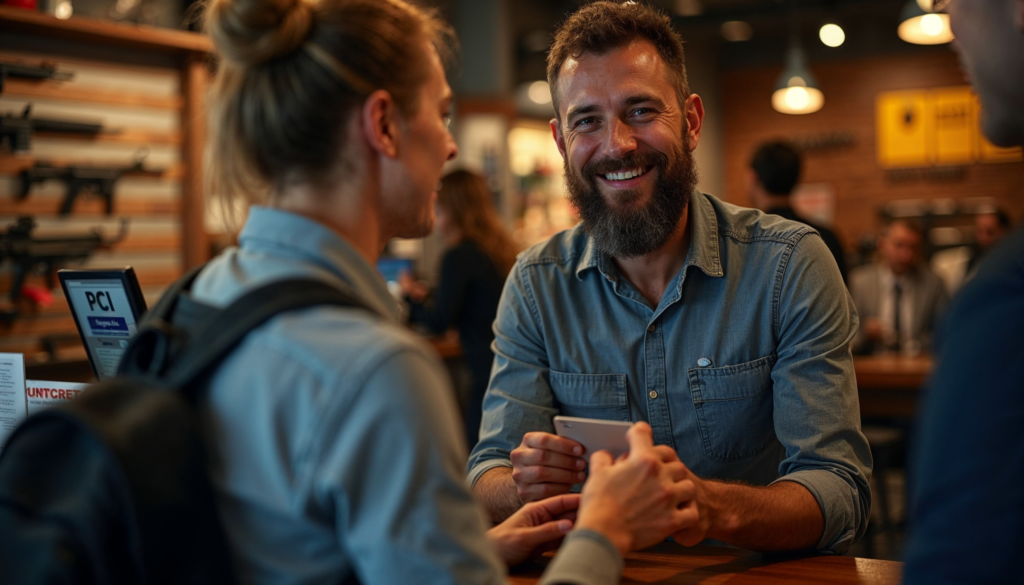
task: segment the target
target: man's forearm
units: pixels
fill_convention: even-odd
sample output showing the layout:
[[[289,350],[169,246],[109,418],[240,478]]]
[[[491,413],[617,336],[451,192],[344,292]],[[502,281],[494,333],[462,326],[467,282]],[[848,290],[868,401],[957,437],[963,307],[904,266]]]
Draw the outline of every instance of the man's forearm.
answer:
[[[824,532],[824,517],[814,496],[803,486],[794,482],[779,482],[767,487],[757,487],[738,484],[709,481],[710,498],[715,517],[707,537],[724,541],[739,547],[760,551],[778,551],[815,549]]]
[[[509,517],[523,505],[518,495],[516,485],[512,478],[512,467],[496,467],[489,470],[479,477],[473,489],[474,494],[484,506],[494,523],[500,523]]]

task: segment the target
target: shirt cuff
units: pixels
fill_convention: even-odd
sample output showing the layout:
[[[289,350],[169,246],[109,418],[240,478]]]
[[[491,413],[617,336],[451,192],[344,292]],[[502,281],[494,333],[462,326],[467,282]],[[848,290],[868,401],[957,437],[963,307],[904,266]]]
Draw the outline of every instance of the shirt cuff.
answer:
[[[825,527],[822,536],[816,547],[819,552],[838,554],[844,554],[863,532],[861,525],[866,528],[866,518],[861,518],[857,511],[855,502],[859,501],[857,494],[851,492],[852,488],[847,482],[830,471],[819,469],[795,471],[772,482],[772,484],[784,481],[794,482],[806,488],[816,500],[823,515]]]
[[[615,585],[619,583],[624,564],[624,560],[614,546],[603,534],[587,529],[577,529],[570,532],[564,541],[554,559],[549,565],[537,585]]]
[[[505,459],[490,459],[482,462],[475,466],[469,473],[467,477],[467,482],[471,491],[475,488],[475,485],[482,475],[493,468],[502,467],[513,468],[512,461]]]

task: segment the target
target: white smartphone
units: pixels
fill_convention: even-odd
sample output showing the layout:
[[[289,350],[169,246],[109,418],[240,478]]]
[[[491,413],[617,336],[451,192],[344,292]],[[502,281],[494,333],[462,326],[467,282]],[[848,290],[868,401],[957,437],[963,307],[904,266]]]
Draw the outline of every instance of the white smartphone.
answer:
[[[627,422],[564,416],[555,416],[553,420],[556,434],[576,441],[584,447],[584,457],[589,460],[590,453],[602,450],[608,451],[614,458],[629,451],[629,447],[626,437],[626,433],[633,423]]]

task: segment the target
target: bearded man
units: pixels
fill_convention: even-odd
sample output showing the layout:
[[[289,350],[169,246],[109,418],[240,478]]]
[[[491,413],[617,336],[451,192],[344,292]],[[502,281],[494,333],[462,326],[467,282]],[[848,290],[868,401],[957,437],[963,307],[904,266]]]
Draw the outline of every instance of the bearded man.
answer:
[[[860,429],[857,393],[849,345],[857,328],[856,312],[835,263],[818,234],[808,226],[732,205],[695,190],[697,176],[692,155],[700,136],[704,111],[700,97],[688,91],[681,40],[666,16],[639,3],[594,2],[578,10],[560,27],[548,58],[548,75],[557,115],[550,127],[564,159],[568,190],[583,222],[522,254],[506,283],[495,323],[494,361],[479,440],[468,463],[469,481],[496,521],[528,502],[568,491],[586,478],[583,446],[553,434],[553,415],[650,422],[656,443],[687,466],[694,486],[692,522],[671,536],[690,546],[709,538],[756,550],[813,549],[841,553],[865,532],[870,504],[870,451]]]

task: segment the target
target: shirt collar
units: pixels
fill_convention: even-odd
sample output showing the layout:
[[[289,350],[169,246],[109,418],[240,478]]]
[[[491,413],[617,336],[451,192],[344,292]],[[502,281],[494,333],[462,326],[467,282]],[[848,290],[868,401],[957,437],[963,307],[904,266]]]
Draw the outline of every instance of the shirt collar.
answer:
[[[374,267],[347,241],[323,225],[311,219],[283,210],[254,205],[250,207],[247,220],[239,238],[240,248],[256,251],[272,249],[276,253],[295,257],[299,260],[311,263],[337,277],[347,284],[355,294],[377,313],[397,322],[400,314],[397,303],[390,294],[383,279]]]
[[[691,230],[690,246],[683,270],[692,265],[697,267],[709,276],[716,277],[724,276],[720,257],[718,219],[713,207],[705,194],[695,190],[691,194],[689,205],[689,226]],[[577,266],[576,273],[577,279],[582,279],[582,273],[591,268],[597,268],[610,281],[617,282],[618,274],[611,257],[597,249],[592,238],[587,236],[586,244]]]

